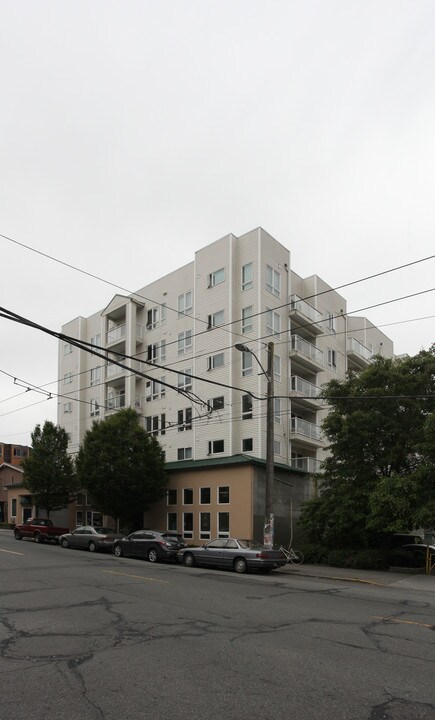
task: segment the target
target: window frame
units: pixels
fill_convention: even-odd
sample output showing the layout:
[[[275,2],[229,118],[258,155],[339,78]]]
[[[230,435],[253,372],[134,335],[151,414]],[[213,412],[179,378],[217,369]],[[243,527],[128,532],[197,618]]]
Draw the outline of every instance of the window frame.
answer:
[[[241,271],[241,291],[244,291],[253,288],[253,263],[249,262],[242,266]],[[245,277],[245,272],[250,267],[250,273],[251,277],[247,279]]]

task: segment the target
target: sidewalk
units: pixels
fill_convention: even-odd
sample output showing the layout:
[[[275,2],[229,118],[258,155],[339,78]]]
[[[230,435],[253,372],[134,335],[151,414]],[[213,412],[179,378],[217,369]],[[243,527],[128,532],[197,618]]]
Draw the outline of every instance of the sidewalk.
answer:
[[[351,582],[377,586],[393,586],[435,593],[435,574],[427,575],[423,573],[416,573],[412,571],[393,571],[361,570],[318,565],[307,565],[309,564],[295,565],[288,564],[275,572],[293,575],[299,577],[307,577],[332,580],[344,582]]]

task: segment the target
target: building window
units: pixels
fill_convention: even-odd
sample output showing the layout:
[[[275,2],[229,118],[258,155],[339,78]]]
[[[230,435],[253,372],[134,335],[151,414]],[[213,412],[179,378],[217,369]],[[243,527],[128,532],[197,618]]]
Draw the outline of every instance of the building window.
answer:
[[[281,442],[277,441],[274,440],[274,455],[281,455]]]
[[[252,354],[249,352],[243,352],[242,355],[242,377],[252,376]]]
[[[218,354],[211,356],[208,357],[208,370],[210,370],[220,368],[224,366],[224,353],[218,353]]]
[[[178,448],[177,451],[177,460],[181,461],[184,460],[188,460],[192,459],[192,447],[186,447],[184,448]]]
[[[72,383],[72,374],[73,373],[69,372],[65,374],[64,373],[63,384],[65,384],[63,385]]]
[[[281,360],[280,356],[274,354],[273,363],[274,377],[275,381],[280,382],[281,380]]]
[[[166,391],[165,384],[161,384],[165,382],[165,376],[161,376],[160,380],[152,380],[146,382],[146,400],[147,402],[161,398],[165,397]]]
[[[253,284],[253,267],[252,262],[242,266],[242,272],[241,287],[242,291],[252,288]]]
[[[279,314],[269,309],[266,313],[266,330],[269,335],[280,335],[280,329],[281,319]]]
[[[211,488],[209,487],[203,487],[201,488],[200,489],[200,505],[205,505],[203,504],[209,505],[211,501]]]
[[[66,402],[65,404],[64,402],[63,409],[64,413],[72,413],[72,402]]]
[[[192,291],[189,291],[179,296],[178,297],[178,316],[180,317],[186,315],[192,314]]]
[[[215,327],[217,327],[224,324],[224,309],[219,311],[212,314],[208,315],[208,318],[207,329],[211,329]]]
[[[273,398],[274,421],[274,422],[280,424],[281,422],[281,399],[279,398]]]
[[[208,401],[208,408],[211,410],[219,410],[224,409],[224,396],[220,396],[213,398]]]
[[[99,416],[100,412],[99,403],[98,399],[94,398],[93,397],[90,401],[90,416],[92,417]]]
[[[159,415],[151,416],[145,418],[145,428],[148,434],[153,435],[158,435],[160,430],[160,435],[165,435],[166,419],[164,414]]]
[[[167,504],[170,505],[176,505],[177,503],[177,489],[169,489],[167,492]]]
[[[218,504],[228,504],[230,501],[230,490],[229,486],[221,486],[219,487],[218,488]]]
[[[160,362],[164,362],[166,358],[166,342],[167,341],[163,340],[159,343],[151,344],[147,346],[147,360],[150,362],[155,362],[160,360]]]
[[[183,534],[184,538],[189,539],[193,538],[193,513],[183,513]]]
[[[335,334],[336,332],[336,319],[333,313],[331,312],[327,312],[327,320],[326,325],[327,331],[331,334]]]
[[[280,273],[268,265],[266,268],[266,289],[277,297],[280,297]]]
[[[242,452],[249,452],[253,451],[253,439],[251,438],[243,438],[242,441]]]
[[[192,370],[191,368],[187,368],[182,373],[178,373],[178,388],[181,390],[187,391],[192,389],[192,380],[191,376]]]
[[[252,419],[252,406],[253,408],[252,400],[252,396],[248,394],[242,396],[242,419],[244,420],[248,419]]]
[[[229,512],[218,512],[218,537],[221,538],[229,537]]]
[[[80,526],[83,525],[83,512],[81,511],[76,511],[76,526]]]
[[[208,512],[200,512],[200,539],[206,539],[204,540],[210,539],[211,535],[211,514]]]
[[[65,343],[63,347],[63,351],[64,355],[68,355],[68,354],[72,353],[73,349],[72,345],[69,343]]]
[[[177,421],[178,427],[178,433],[183,431],[192,429],[192,408],[186,408],[186,409],[178,411]]]
[[[192,348],[192,330],[188,330],[178,333],[178,355],[181,355]]]
[[[242,309],[242,322],[241,329],[242,333],[250,333],[253,331],[252,314],[253,309],[251,305],[247,307]]]
[[[192,505],[193,503],[193,489],[189,488],[185,488],[184,490],[183,488],[183,505]]]
[[[100,381],[100,367],[95,367],[90,370],[90,385],[92,386],[96,384]]]
[[[100,346],[101,344],[101,336],[102,335],[98,334],[92,337],[91,338],[90,342],[92,346]]]
[[[157,326],[159,317],[158,308],[159,307],[154,307],[156,308],[149,309],[147,312],[147,318],[146,327],[147,331],[154,329]]]
[[[215,440],[213,441],[209,441],[208,444],[208,453],[209,455],[213,454],[222,453],[224,452],[224,440]]]
[[[334,372],[336,372],[337,367],[336,362],[336,351],[328,348],[327,351],[327,363],[329,368]]]
[[[12,499],[11,508],[11,513],[12,517],[16,518],[17,510],[17,499],[15,498]]]
[[[167,530],[173,531],[177,531],[177,513],[175,512],[170,512],[172,513],[167,513]]]
[[[208,279],[208,287],[213,287],[219,284],[224,282],[225,278],[225,271],[223,268],[209,274]]]

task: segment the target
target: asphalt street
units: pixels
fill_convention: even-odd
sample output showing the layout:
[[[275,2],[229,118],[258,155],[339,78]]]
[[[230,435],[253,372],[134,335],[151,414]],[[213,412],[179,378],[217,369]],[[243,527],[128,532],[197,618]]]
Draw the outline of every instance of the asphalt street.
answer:
[[[435,577],[385,573],[345,573],[336,569],[293,567],[266,576],[161,564],[64,549],[54,545],[37,545],[31,541],[16,542],[8,531],[0,533],[0,720],[46,720],[47,716],[58,720],[188,720],[256,720],[262,718],[309,720],[435,720]]]

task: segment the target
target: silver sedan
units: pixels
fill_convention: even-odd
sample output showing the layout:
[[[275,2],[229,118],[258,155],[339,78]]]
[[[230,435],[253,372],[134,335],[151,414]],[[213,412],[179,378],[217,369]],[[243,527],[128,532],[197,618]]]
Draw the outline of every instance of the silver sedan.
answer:
[[[59,541],[62,547],[67,548],[72,548],[87,549],[92,552],[100,550],[112,550],[115,540],[123,536],[118,534],[112,528],[104,527],[80,526],[70,533],[64,534],[60,536]]]
[[[233,569],[236,573],[242,573],[255,569],[266,572],[285,565],[287,560],[281,550],[273,550],[253,540],[230,538],[217,538],[199,547],[190,547],[180,550],[177,555],[178,559],[187,567],[198,565]]]

